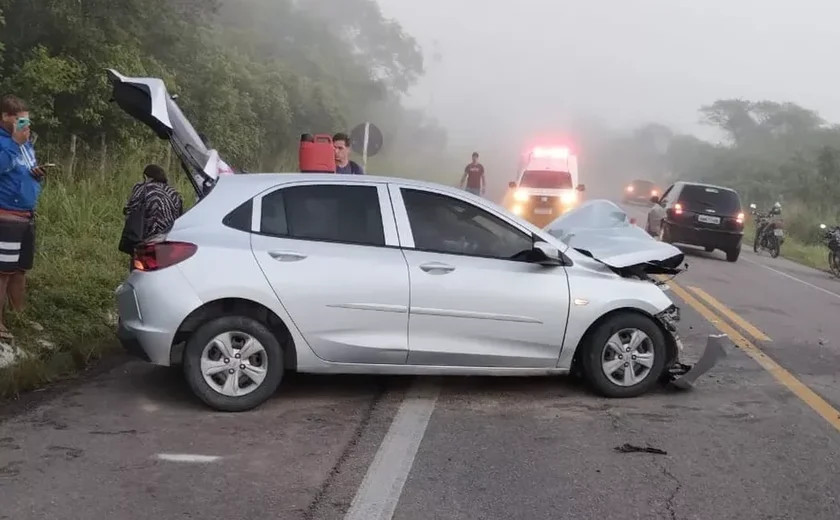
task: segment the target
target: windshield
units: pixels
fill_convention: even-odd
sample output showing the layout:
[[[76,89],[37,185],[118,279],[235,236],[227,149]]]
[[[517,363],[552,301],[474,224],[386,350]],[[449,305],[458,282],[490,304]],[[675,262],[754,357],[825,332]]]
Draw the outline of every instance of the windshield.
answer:
[[[645,190],[649,190],[653,189],[654,185],[652,182],[643,180],[634,180],[631,184],[634,188],[640,190],[644,191]]]
[[[686,206],[688,210],[704,209],[708,208],[713,209],[718,213],[726,215],[735,215],[741,211],[741,204],[739,196],[736,192],[726,189],[707,186],[689,185],[685,185],[679,195],[679,202]]]
[[[550,234],[568,244],[571,238],[578,234],[585,233],[603,235],[628,235],[653,240],[646,232],[634,224],[631,224],[628,216],[620,207],[607,200],[594,200],[585,203],[559,217],[549,224],[545,229]]]
[[[556,171],[552,170],[530,170],[524,172],[518,186],[523,188],[546,189],[573,189],[571,174],[568,172]]]
[[[555,220],[543,229],[556,238],[573,248],[585,252],[611,266],[618,267],[653,262],[668,262],[672,267],[681,264],[683,257],[682,252],[674,246],[654,239],[646,231],[634,224],[623,210],[611,201],[601,199],[586,202]]]

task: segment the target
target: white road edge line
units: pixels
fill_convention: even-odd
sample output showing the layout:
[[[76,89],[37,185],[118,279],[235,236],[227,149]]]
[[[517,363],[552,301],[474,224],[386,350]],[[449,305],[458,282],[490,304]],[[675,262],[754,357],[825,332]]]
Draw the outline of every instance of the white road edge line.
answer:
[[[155,456],[159,460],[175,462],[204,463],[214,462],[222,458],[219,456],[191,454],[174,454],[160,453]]]
[[[836,298],[840,299],[840,294],[835,293],[826,289],[800,279],[782,271],[776,269],[755,261],[744,258],[743,259],[748,262],[757,265],[782,276],[819,291]]]
[[[344,520],[390,520],[395,512],[404,487],[438,398],[440,390],[438,385],[427,380],[427,384],[414,383],[407,392],[353,500]]]

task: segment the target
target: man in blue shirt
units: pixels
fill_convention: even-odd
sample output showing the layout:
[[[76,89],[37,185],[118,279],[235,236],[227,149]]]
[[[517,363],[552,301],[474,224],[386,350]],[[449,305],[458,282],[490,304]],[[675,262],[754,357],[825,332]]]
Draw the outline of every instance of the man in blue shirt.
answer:
[[[28,108],[22,100],[12,95],[7,95],[0,99],[0,182],[0,339],[11,340],[11,334],[3,323],[2,311],[8,296],[13,311],[19,312],[23,309],[25,288],[25,273],[33,267],[35,247],[34,211],[41,192],[44,170],[38,166],[30,137],[30,122]]]
[[[333,142],[335,151],[336,173],[339,174],[364,175],[364,170],[360,165],[349,159],[351,143],[350,138],[346,133],[338,133],[333,136]]]

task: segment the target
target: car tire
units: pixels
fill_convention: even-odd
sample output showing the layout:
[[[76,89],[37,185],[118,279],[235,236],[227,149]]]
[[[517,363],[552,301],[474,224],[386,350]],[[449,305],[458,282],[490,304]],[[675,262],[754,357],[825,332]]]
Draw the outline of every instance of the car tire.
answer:
[[[704,250],[705,252],[710,253],[714,252],[715,248],[710,246],[708,246],[704,248]]]
[[[660,224],[660,228],[659,237],[660,241],[666,243],[671,243],[671,235],[667,225],[664,219]]]
[[[740,255],[741,250],[740,246],[736,248],[731,250],[726,251],[726,260],[733,263],[737,261]]]
[[[656,385],[664,373],[667,354],[666,340],[662,329],[649,317],[633,312],[621,312],[610,317],[598,326],[596,330],[589,334],[585,344],[581,345],[583,349],[580,360],[584,376],[591,388],[602,396],[610,398],[628,398],[640,396]],[[653,355],[652,365],[641,380],[631,385],[623,386],[615,381],[615,372],[607,375],[605,365],[610,362],[615,362],[617,358],[605,359],[617,354],[609,348],[608,344],[614,336],[622,337],[627,331],[639,331],[645,334],[648,340],[643,343],[646,353],[649,349]],[[633,365],[634,373],[642,365]]]
[[[209,406],[217,410],[227,412],[241,412],[255,408],[270,398],[276,391],[282,380],[285,368],[283,350],[275,335],[262,323],[252,318],[244,316],[224,316],[212,320],[202,325],[192,334],[185,347],[183,368],[188,384],[199,399]],[[221,345],[214,340],[221,337],[231,338],[229,349],[234,351],[238,350],[234,344],[249,338],[255,340],[262,351],[248,358],[248,364],[252,369],[264,368],[265,372],[261,382],[245,394],[236,396],[226,395],[219,389],[223,386],[215,381],[213,387],[204,377],[202,367],[203,360],[212,363],[208,349],[216,349],[220,354],[222,349],[211,345]],[[237,388],[241,387],[241,374],[247,375],[247,370],[236,371]],[[259,367],[250,362],[255,359],[261,359]],[[227,378],[226,370],[216,374]],[[253,379],[247,378],[247,382],[253,383]],[[246,366],[244,360],[240,367]],[[220,358],[218,362],[226,361]]]

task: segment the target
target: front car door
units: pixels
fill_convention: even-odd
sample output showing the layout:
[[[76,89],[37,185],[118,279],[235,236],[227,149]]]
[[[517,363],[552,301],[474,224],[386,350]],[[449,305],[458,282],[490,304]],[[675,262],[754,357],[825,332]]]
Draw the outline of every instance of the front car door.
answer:
[[[386,184],[373,182],[304,182],[282,185],[254,199],[254,215],[252,249],[256,259],[280,301],[315,354],[326,361],[345,363],[404,364],[407,356],[409,281],[406,262],[398,246],[396,229]]]
[[[569,309],[569,292],[566,272],[563,267],[548,267],[514,259],[518,253],[532,249],[533,237],[527,230],[495,211],[435,188],[407,186],[392,182],[389,187],[401,247],[409,267],[411,290],[408,364],[417,365],[488,367],[552,368],[556,365],[564,337]]]

